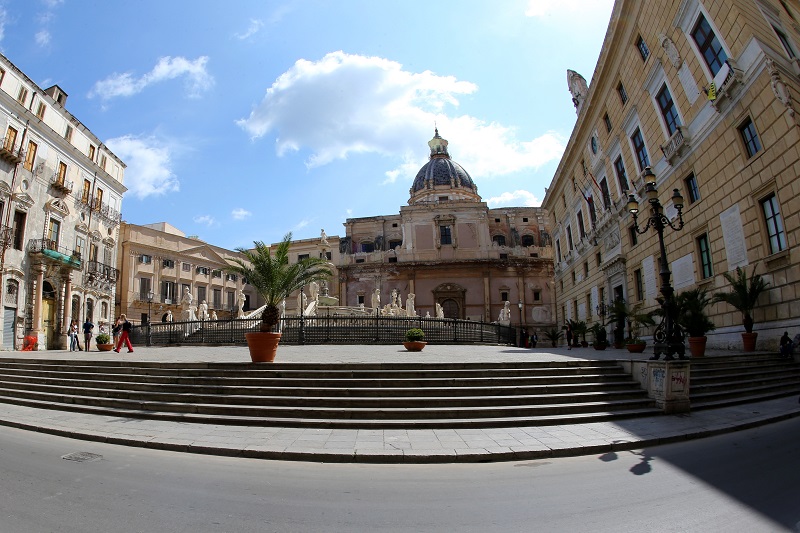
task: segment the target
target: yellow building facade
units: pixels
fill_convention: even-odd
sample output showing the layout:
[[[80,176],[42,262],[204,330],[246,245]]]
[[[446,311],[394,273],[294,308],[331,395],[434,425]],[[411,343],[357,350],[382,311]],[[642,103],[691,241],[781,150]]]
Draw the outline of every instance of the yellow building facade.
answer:
[[[555,280],[558,323],[569,319],[602,322],[608,304],[618,298],[652,311],[658,307],[660,255],[656,231],[637,235],[625,203],[632,193],[646,212],[644,169],[652,168],[660,201],[673,224],[678,225],[678,214],[671,200],[674,188],[684,197],[682,230],[665,229],[665,248],[673,286],[677,292],[698,286],[712,293],[730,289],[723,275],[741,266],[764,277],[770,288],[759,300],[754,317],[759,349],[774,349],[782,332],[800,333],[800,267],[796,249],[800,214],[800,103],[800,63],[798,53],[800,38],[800,5],[785,0],[696,0],[644,2],[617,0],[591,84],[574,71],[568,71],[567,84],[577,111],[577,122],[542,206],[550,213],[555,251]],[[717,329],[709,333],[709,346],[735,348],[741,347],[742,317],[732,307],[719,303],[707,309]]]

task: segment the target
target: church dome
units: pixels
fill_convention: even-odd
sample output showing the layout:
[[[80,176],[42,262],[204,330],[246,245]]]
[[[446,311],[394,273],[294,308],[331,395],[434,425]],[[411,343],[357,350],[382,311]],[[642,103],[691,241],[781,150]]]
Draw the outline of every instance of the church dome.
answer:
[[[428,143],[431,151],[429,160],[418,172],[410,190],[411,198],[409,203],[424,203],[445,198],[449,200],[464,200],[481,201],[477,193],[477,188],[468,172],[458,163],[451,159],[447,149],[448,141],[440,136],[437,127],[434,138]]]

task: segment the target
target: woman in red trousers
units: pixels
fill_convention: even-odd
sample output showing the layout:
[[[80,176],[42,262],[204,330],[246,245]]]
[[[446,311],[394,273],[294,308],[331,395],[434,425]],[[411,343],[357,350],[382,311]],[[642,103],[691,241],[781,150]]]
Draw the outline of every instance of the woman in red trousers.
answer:
[[[121,326],[121,333],[115,349],[114,351],[118,354],[123,343],[125,343],[128,348],[128,353],[132,353],[134,351],[129,337],[131,329],[131,323],[127,319],[125,314],[121,314],[117,322],[117,326]]]

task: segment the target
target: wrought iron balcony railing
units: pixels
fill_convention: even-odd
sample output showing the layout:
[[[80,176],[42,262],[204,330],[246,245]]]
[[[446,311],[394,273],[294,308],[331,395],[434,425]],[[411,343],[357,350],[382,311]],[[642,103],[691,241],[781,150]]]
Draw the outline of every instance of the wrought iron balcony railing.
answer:
[[[97,261],[88,261],[86,273],[98,277],[110,283],[116,283],[118,276],[118,270],[110,266]]]
[[[57,241],[46,239],[33,239],[29,241],[28,250],[29,254],[40,254],[48,259],[62,263],[77,268],[81,268],[81,256],[79,252],[72,250],[66,248],[58,245]]]

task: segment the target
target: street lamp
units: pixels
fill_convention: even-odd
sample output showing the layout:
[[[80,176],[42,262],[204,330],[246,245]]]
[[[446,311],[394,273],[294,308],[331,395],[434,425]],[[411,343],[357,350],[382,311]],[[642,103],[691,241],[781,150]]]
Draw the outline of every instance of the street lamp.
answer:
[[[601,323],[602,321],[605,325],[605,317],[608,311],[609,306],[604,302],[600,302],[596,307],[597,314],[601,317]]]
[[[663,352],[667,361],[674,359],[673,354],[677,354],[680,359],[684,359],[685,349],[683,332],[677,322],[677,308],[674,297],[674,290],[670,283],[670,274],[663,234],[667,226],[678,232],[685,226],[682,218],[683,198],[678,189],[673,190],[672,201],[678,213],[678,225],[674,225],[663,212],[663,207],[659,201],[655,176],[649,166],[644,170],[645,189],[646,197],[651,209],[651,213],[648,217],[645,225],[641,229],[638,224],[639,205],[633,194],[629,195],[627,207],[634,220],[634,229],[637,234],[643,234],[652,226],[658,234],[660,253],[660,261],[661,297],[657,299],[661,306],[662,314],[662,321],[656,329],[654,335],[654,355],[651,359],[658,360]]]
[[[147,346],[149,347],[151,344],[151,308],[154,295],[152,290],[147,293],[148,310],[147,319]]]
[[[520,298],[518,302],[518,306],[520,314],[520,328],[522,328],[523,322],[523,303]],[[523,331],[524,330],[520,329],[520,339],[519,346],[521,347],[525,347],[525,340],[523,337]]]

